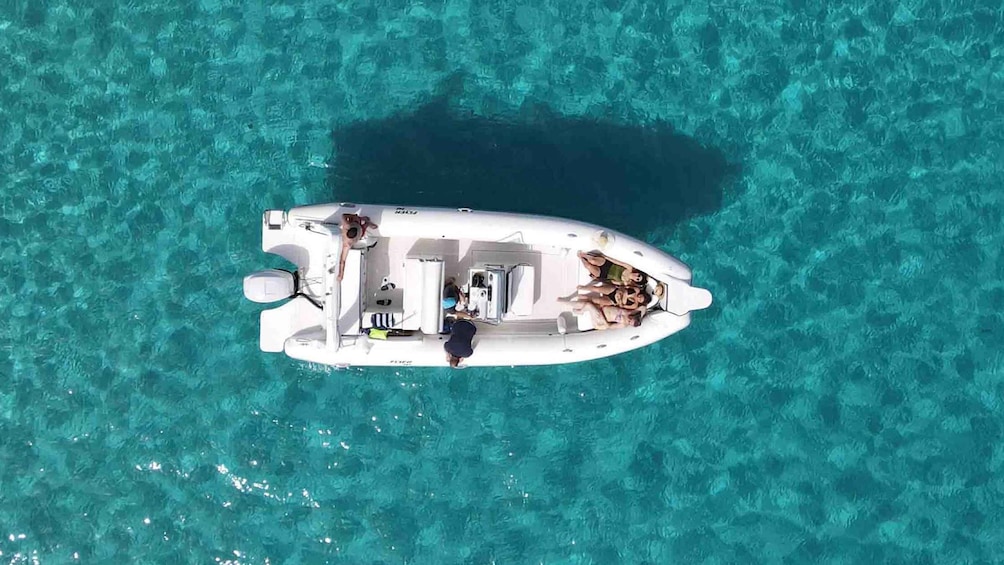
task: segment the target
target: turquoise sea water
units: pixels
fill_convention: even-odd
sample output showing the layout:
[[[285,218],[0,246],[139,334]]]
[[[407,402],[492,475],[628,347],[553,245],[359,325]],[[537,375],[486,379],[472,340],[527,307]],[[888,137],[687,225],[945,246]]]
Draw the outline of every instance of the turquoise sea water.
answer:
[[[1004,561],[1004,258],[1004,144],[1004,15],[998,1],[767,2],[380,2],[68,2],[17,0],[0,9],[0,562],[85,563],[991,563]],[[241,276],[282,262],[259,251],[261,210],[342,199],[520,209],[597,221],[647,239],[688,262],[717,299],[685,332],[632,354],[561,368],[328,371],[257,351],[257,308],[240,297]]]

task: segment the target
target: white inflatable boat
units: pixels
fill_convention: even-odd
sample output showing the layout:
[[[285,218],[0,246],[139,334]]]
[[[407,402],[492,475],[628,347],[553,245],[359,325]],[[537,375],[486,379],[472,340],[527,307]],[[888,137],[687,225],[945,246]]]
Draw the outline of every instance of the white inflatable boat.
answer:
[[[711,305],[711,293],[691,285],[691,271],[683,262],[634,238],[586,223],[550,217],[483,211],[338,203],[265,211],[262,221],[262,249],[292,262],[292,270],[269,269],[245,277],[244,296],[258,303],[287,301],[260,314],[260,349],[267,352],[284,352],[294,359],[335,366],[446,366],[444,325],[448,318],[443,301],[444,286],[451,277],[464,292],[477,329],[472,354],[462,365],[479,366],[549,365],[591,360],[643,347],[688,327],[691,312]],[[597,330],[589,313],[575,314],[571,305],[557,300],[575,294],[577,285],[590,282],[590,275],[577,252],[599,252],[648,275],[650,289],[663,282],[664,296],[653,300],[639,327]],[[343,281],[336,280],[342,247],[340,225],[344,213],[365,216],[375,225],[346,254]]]

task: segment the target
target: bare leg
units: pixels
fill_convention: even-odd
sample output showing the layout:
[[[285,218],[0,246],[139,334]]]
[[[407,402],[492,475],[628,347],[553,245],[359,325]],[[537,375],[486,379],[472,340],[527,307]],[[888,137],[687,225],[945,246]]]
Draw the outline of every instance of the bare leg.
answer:
[[[343,240],[343,244],[342,249],[340,255],[337,279],[340,283],[343,280],[345,267],[346,262],[348,253],[351,246],[350,242]]]
[[[592,292],[602,294],[608,294],[616,290],[618,287],[612,283],[606,282],[594,281],[584,285],[578,285],[577,289],[580,291]]]
[[[600,267],[608,260],[602,256],[589,253],[581,252],[581,250],[578,254],[579,258],[588,263],[595,266]]]
[[[556,300],[560,302],[571,303],[590,303],[602,306],[612,305],[615,303],[605,296],[593,293],[589,293],[581,294],[577,293],[566,297],[560,297]]]
[[[575,308],[576,313],[587,312],[591,318],[595,329],[602,330],[608,329],[609,325],[603,314],[603,313],[597,305],[593,303],[588,302],[582,304],[582,306]]]
[[[603,263],[603,260],[593,256],[579,252],[579,257],[581,260],[583,265],[593,278],[598,278],[600,274],[600,267]]]
[[[615,301],[606,296],[600,295],[590,295],[590,301],[594,304],[598,306],[613,306],[617,305]]]

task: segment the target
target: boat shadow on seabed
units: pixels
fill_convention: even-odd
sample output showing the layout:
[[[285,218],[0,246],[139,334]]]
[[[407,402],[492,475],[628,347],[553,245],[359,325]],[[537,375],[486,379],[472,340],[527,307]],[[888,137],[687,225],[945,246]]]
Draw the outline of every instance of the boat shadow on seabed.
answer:
[[[332,132],[335,154],[328,168],[328,181],[336,201],[465,208],[551,215],[589,222],[643,238],[655,229],[671,227],[690,217],[712,213],[722,207],[724,181],[738,173],[739,167],[728,162],[722,151],[701,146],[695,139],[676,133],[667,122],[634,126],[587,118],[565,118],[536,107],[514,118],[496,119],[481,117],[453,108],[444,96],[412,112],[339,126]]]

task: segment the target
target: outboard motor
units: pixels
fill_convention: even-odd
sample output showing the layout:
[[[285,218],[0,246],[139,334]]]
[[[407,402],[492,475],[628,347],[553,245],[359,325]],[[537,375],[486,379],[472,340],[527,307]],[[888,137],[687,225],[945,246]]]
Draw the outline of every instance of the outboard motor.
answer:
[[[298,278],[296,274],[281,269],[270,269],[250,274],[244,278],[243,286],[245,298],[258,303],[269,303],[293,297],[298,293]]]

